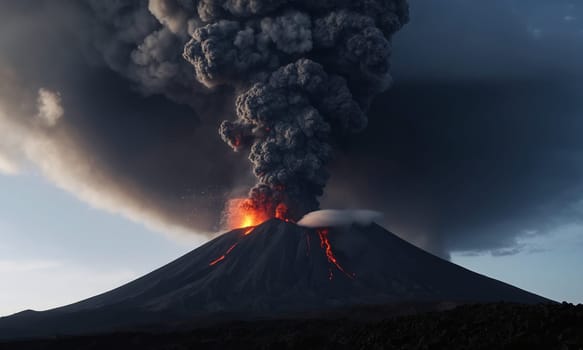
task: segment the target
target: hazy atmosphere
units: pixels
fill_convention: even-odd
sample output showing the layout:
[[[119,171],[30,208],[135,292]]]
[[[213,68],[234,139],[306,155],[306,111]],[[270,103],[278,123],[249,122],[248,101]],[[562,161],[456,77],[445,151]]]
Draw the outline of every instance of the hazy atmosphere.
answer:
[[[270,181],[253,175],[252,167],[264,169],[260,159],[249,163],[246,152],[237,152],[248,126],[224,127],[223,120],[235,121],[245,106],[236,97],[243,94],[237,82],[241,75],[264,74],[258,69],[212,71],[211,67],[202,67],[183,50],[199,20],[183,12],[186,1],[21,0],[0,2],[0,282],[0,317],[26,309],[42,310],[80,300],[128,282],[192,250],[226,230],[223,212],[227,199],[247,194],[248,189]],[[314,177],[289,180],[286,185],[312,190],[293,194],[299,198],[309,198],[306,212],[320,206],[324,209],[366,209],[383,226],[413,244],[467,268],[558,301],[583,303],[583,280],[578,266],[583,266],[583,26],[583,5],[574,0],[410,0],[409,22],[397,32],[404,16],[382,28],[393,35],[392,46],[382,47],[391,57],[390,75],[379,77],[361,66],[367,79],[340,83],[332,79],[323,87],[350,99],[340,98],[342,107],[329,113],[349,115],[347,137],[334,135],[334,156],[310,170]],[[286,54],[308,51],[301,39],[302,28],[295,28],[294,48],[285,48]],[[274,43],[283,23],[271,23]],[[273,64],[273,56],[255,65]],[[221,19],[209,9],[209,19]]]

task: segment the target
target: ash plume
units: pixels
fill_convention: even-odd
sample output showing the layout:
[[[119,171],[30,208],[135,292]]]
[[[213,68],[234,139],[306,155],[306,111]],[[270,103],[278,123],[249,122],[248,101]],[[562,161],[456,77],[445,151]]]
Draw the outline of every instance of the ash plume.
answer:
[[[112,2],[95,0],[85,0],[86,6],[91,14],[90,20],[95,29],[89,36],[88,41],[92,42],[96,50],[107,66],[133,81],[139,91],[146,95],[162,94],[177,102],[197,106],[192,97],[193,93],[202,90],[198,88],[199,84],[188,73],[190,66],[180,58],[181,48],[187,40],[191,21],[188,17],[186,5],[174,0],[137,0]]]
[[[272,72],[303,57],[320,64],[330,76],[338,68],[315,44],[313,19],[323,17],[333,1],[294,2],[293,10],[284,2],[257,1],[252,7],[224,1],[199,16],[199,1],[170,0],[76,1],[21,0],[0,2],[0,150],[0,174],[16,176],[38,171],[48,182],[76,195],[88,189],[99,196],[78,196],[84,203],[130,218],[160,232],[190,232],[197,240],[221,230],[221,214],[226,200],[254,183],[253,173],[245,171],[249,139],[239,152],[231,152],[215,134],[220,121],[232,117],[232,90],[239,94],[263,79],[262,71]],[[394,38],[391,62],[395,85],[377,97],[369,109],[370,124],[365,131],[342,141],[329,168],[333,175],[327,184],[321,206],[333,208],[373,208],[386,214],[378,223],[437,255],[447,257],[450,252],[467,251],[484,253],[515,248],[524,231],[553,236],[565,223],[580,227],[583,169],[581,86],[583,47],[577,21],[562,21],[568,0],[520,2],[454,0],[446,4],[432,0],[411,1],[412,21]],[[258,65],[219,86],[218,66],[213,67],[213,80],[201,84],[181,52],[195,30],[216,22],[222,16],[241,27],[258,20],[269,3],[265,41],[253,41],[262,53],[264,42],[276,53],[286,41],[300,52],[292,55],[282,50],[263,63],[278,60],[279,66]],[[61,94],[65,114],[51,127],[36,109],[41,87]],[[294,10],[310,18],[311,50],[301,31],[281,30]],[[34,148],[33,160],[20,150],[34,136],[55,146]],[[353,96],[361,103],[363,87],[348,81]],[[583,19],[581,5],[568,10]],[[531,28],[542,28],[544,35],[534,38]],[[388,24],[391,17],[371,16]],[[278,39],[293,32],[296,39]],[[335,1],[343,10],[348,2]],[[239,46],[248,37],[239,34]],[[223,70],[236,67],[220,63]],[[329,141],[340,140],[335,133]]]
[[[294,0],[265,1],[203,0],[197,3],[198,18],[203,25],[193,30],[190,41],[186,44],[183,56],[194,67],[196,79],[207,87],[226,85],[235,87],[238,92],[236,100],[236,120],[223,122],[220,127],[220,133],[224,141],[236,151],[243,150],[249,151],[249,156],[257,182],[248,194],[254,206],[272,216],[283,205],[289,218],[296,220],[319,207],[318,197],[322,195],[329,176],[326,165],[331,161],[335,142],[366,127],[367,123],[366,111],[373,97],[387,88],[391,83],[389,58],[391,54],[391,36],[408,21],[408,6],[406,0],[376,1],[314,1]]]

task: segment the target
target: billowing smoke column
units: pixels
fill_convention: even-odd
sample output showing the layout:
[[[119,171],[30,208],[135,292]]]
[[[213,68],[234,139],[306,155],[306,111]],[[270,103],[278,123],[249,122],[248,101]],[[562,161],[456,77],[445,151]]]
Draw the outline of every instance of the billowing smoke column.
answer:
[[[184,49],[184,58],[193,65],[197,80],[209,87],[227,84],[235,87],[238,94],[236,101],[237,120],[223,122],[220,128],[221,137],[235,150],[250,150],[249,158],[258,181],[249,194],[249,203],[270,217],[283,210],[289,218],[296,220],[306,213],[319,208],[318,197],[322,195],[329,175],[325,166],[331,161],[334,141],[361,130],[367,126],[366,110],[372,98],[390,85],[389,62],[391,51],[391,36],[408,21],[408,6],[406,0],[201,0],[196,4],[200,26],[192,31],[192,37]]]

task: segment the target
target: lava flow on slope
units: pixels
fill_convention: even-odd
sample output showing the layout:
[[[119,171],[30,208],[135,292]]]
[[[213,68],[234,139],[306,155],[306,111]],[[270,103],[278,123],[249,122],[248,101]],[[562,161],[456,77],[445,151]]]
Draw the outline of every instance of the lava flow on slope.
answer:
[[[344,274],[351,279],[355,278],[355,273],[348,273],[340,264],[335,256],[330,242],[328,238],[329,229],[325,228],[321,228],[316,231],[320,239],[321,244],[321,248],[324,249],[327,258],[329,263],[331,264]],[[331,268],[329,271],[329,279],[332,280],[333,278],[333,273]]]
[[[226,257],[238,244],[238,242],[235,243],[229,247],[229,249],[222,255],[209,263],[209,266],[213,266],[220,262],[221,261],[223,261]]]

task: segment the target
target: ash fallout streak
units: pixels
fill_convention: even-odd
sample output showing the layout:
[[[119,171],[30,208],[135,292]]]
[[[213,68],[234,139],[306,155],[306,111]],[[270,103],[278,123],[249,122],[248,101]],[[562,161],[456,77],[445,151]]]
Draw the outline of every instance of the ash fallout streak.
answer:
[[[248,150],[257,184],[249,191],[249,198],[227,206],[239,211],[252,212],[261,219],[279,217],[295,221],[319,207],[318,197],[322,195],[329,176],[326,166],[331,161],[335,141],[365,128],[367,124],[366,111],[373,97],[390,86],[389,61],[391,53],[391,36],[408,21],[408,6],[405,0],[379,1],[344,1],[324,2],[302,1],[278,1],[274,2],[205,0],[198,3],[198,18],[204,25],[192,31],[192,37],[185,47],[183,57],[193,65],[198,81],[208,87],[231,85],[239,92],[236,99],[236,120],[223,122],[220,127],[221,136],[235,151]],[[230,226],[237,226],[242,223],[230,221]]]

